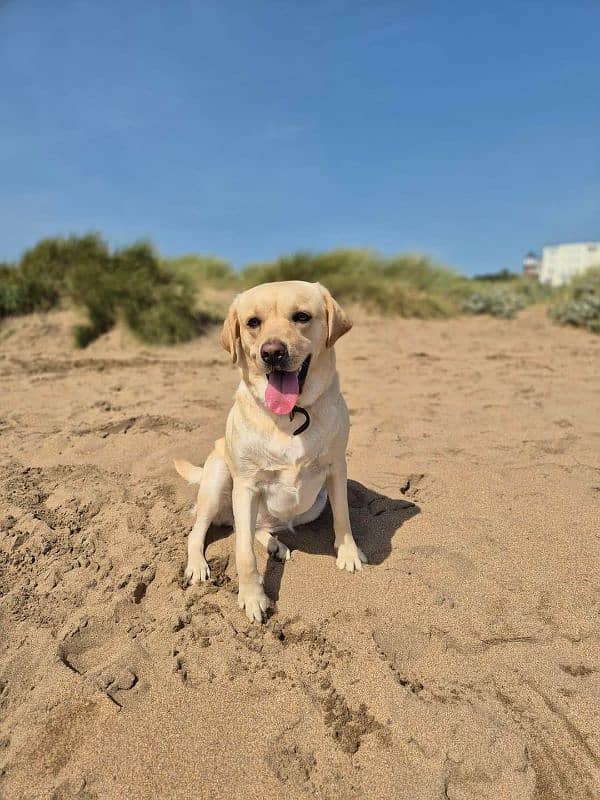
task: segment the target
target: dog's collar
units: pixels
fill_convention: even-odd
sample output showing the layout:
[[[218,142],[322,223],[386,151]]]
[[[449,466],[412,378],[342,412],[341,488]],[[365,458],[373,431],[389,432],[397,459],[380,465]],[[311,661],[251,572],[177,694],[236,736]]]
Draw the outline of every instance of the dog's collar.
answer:
[[[300,427],[295,430],[292,435],[294,436],[303,433],[309,426],[311,421],[309,414],[307,410],[303,408],[298,406],[294,406],[289,416],[291,422],[293,420],[296,412],[299,412],[305,416],[305,420]]]

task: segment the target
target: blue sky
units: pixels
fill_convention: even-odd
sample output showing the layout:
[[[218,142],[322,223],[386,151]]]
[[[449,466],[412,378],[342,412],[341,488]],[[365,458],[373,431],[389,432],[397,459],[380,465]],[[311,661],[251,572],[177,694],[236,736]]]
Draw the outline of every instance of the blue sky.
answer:
[[[393,2],[343,0],[163,0],[0,0],[0,259],[13,259],[43,236],[98,229],[116,246],[147,236],[167,255],[192,251],[219,254],[239,265],[299,249],[321,249],[339,245],[368,246],[385,252],[422,251],[469,273],[519,267],[524,252],[551,242],[600,238],[600,2],[569,1]]]

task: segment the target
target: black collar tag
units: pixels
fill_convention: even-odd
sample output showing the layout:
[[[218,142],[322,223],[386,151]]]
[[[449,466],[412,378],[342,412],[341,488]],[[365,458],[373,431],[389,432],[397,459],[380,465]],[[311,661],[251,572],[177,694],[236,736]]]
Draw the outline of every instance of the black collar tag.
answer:
[[[291,422],[293,420],[296,412],[299,412],[305,416],[305,420],[300,427],[295,430],[292,435],[297,435],[303,433],[309,426],[311,421],[308,413],[305,409],[298,406],[294,406],[289,416]]]

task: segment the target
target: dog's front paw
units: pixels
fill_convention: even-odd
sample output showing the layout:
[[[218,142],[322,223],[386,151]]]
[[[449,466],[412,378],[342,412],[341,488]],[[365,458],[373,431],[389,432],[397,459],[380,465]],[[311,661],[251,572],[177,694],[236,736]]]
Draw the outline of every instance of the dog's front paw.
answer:
[[[338,547],[336,565],[338,569],[350,572],[358,571],[362,569],[362,563],[367,563],[367,559],[364,553],[353,543],[344,543]]]
[[[196,585],[200,582],[207,581],[210,577],[210,569],[207,562],[202,556],[193,560],[189,560],[184,573],[184,578],[186,585]]]
[[[250,621],[263,622],[263,616],[266,612],[270,604],[270,601],[263,589],[261,584],[257,582],[252,582],[240,585],[238,596],[238,605],[241,609],[245,609],[246,616]]]

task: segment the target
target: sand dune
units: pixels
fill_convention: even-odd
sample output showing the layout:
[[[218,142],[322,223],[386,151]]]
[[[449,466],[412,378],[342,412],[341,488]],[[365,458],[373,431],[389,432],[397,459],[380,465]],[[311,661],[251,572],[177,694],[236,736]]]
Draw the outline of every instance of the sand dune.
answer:
[[[213,334],[195,343],[171,349],[146,350],[118,329],[81,352],[71,348],[68,312],[6,321],[0,329],[0,793],[2,800],[253,798],[400,798],[404,800],[591,800],[600,796],[600,594],[600,337],[554,326],[535,309],[510,322],[478,318],[438,322],[376,319],[357,312],[355,329],[339,343],[339,368],[352,419],[349,455],[349,497],[356,539],[372,563],[357,577],[335,570],[329,510],[319,522],[282,538],[295,552],[285,566],[258,554],[276,611],[264,627],[251,626],[237,607],[232,535],[226,530],[214,530],[207,551],[213,577],[209,584],[184,590],[182,572],[194,493],[170,467],[175,455],[201,464],[223,425],[237,378]]]

